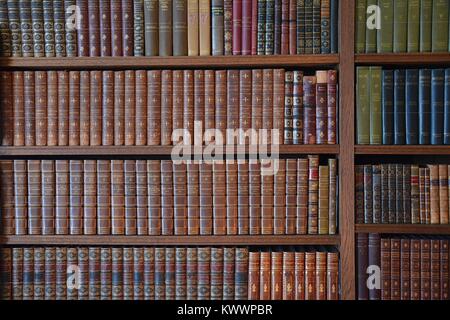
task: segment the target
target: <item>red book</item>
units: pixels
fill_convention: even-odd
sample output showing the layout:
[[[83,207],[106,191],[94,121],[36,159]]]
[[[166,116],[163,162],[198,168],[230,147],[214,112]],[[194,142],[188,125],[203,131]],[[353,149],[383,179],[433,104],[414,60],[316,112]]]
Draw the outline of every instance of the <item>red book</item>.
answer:
[[[250,55],[252,50],[252,0],[242,0],[242,55]]]
[[[242,53],[242,0],[234,0],[233,3],[233,36],[232,34],[233,42],[233,55],[241,55]]]
[[[257,55],[257,34],[258,20],[257,22],[258,16],[258,0],[251,0],[252,4],[251,3],[252,7],[251,28],[251,55]]]

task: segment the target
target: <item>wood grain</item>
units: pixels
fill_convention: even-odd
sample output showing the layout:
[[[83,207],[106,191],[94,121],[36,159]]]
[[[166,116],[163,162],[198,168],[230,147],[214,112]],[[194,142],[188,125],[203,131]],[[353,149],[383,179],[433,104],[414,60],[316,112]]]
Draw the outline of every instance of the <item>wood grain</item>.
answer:
[[[355,154],[358,155],[450,155],[450,146],[363,146],[355,146]]]
[[[389,53],[387,54],[357,54],[355,57],[355,63],[358,65],[373,65],[396,66],[418,66],[425,65],[429,66],[432,65],[437,66],[446,65],[450,65],[450,53]],[[346,36],[345,34],[342,36]]]
[[[356,233],[370,233],[393,234],[420,234],[443,235],[450,235],[450,225],[399,225],[377,224],[357,224],[356,227]]]

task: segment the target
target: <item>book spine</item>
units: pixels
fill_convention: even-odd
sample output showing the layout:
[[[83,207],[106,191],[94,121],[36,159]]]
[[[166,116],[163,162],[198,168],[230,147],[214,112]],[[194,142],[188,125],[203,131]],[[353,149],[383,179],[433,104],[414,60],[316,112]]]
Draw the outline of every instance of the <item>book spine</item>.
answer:
[[[188,30],[187,15],[187,9],[188,9],[186,0],[174,0],[173,3],[173,56],[186,56],[188,52],[187,35]]]
[[[42,235],[55,235],[55,169],[55,165],[54,161],[48,160],[43,160],[41,163],[41,182],[42,188],[41,192],[42,216]]]
[[[309,182],[308,170],[309,170],[309,159],[298,159],[297,164],[297,204],[296,229],[296,233],[304,235],[308,233],[308,214]]]
[[[34,248],[34,268],[33,272],[34,276],[33,282],[34,292],[33,294],[34,300],[44,300],[45,294],[45,249],[40,247],[41,248]]]
[[[134,273],[133,248],[123,248],[123,261],[122,259],[123,267],[123,300],[133,300],[134,296],[134,288],[133,283]]]
[[[446,69],[445,72],[444,93],[444,120],[443,143],[446,145],[450,145],[450,69]]]
[[[394,29],[393,44],[393,52],[396,53],[407,52],[407,39],[408,35],[407,31],[408,31],[407,27],[408,23],[408,1],[404,0],[394,1],[394,26],[393,31]]]
[[[227,55],[233,55],[233,1],[231,0],[224,0],[224,54]]]
[[[439,145],[443,144],[444,107],[444,99],[445,95],[444,92],[444,88],[445,74],[443,69],[435,69],[431,71],[431,145]]]
[[[328,99],[327,75],[327,71],[317,71],[316,74],[317,83],[316,84],[316,103],[315,101],[316,109],[316,144],[326,144],[328,135],[327,128],[328,130],[328,118],[327,114],[328,104]]]
[[[381,260],[380,235],[376,234],[369,234],[367,239],[365,236],[364,242],[365,240],[369,241],[366,243],[367,247],[367,253],[368,259],[367,257],[368,266],[374,266],[372,265],[381,266]],[[381,300],[381,291],[378,289],[369,289],[367,298],[370,300]],[[359,285],[366,285],[366,281],[362,281],[363,283]],[[366,270],[363,270],[363,274],[366,274]]]
[[[197,294],[198,300],[209,300],[211,296],[210,275],[211,250],[212,248],[206,247],[198,248],[198,279],[197,286],[198,292]]]
[[[394,114],[393,106],[394,100],[394,84],[393,86],[394,75],[392,70],[382,70],[382,106],[381,104],[382,112],[382,122],[383,126],[382,131],[383,134],[382,141],[384,145],[392,145],[394,142],[394,122],[393,124]]]
[[[89,16],[89,56],[94,57],[99,57],[101,54],[101,34],[100,25],[101,27],[100,18],[100,0],[94,0],[88,8]]]
[[[4,235],[13,235],[15,227],[15,212],[14,206],[15,202],[14,187],[14,165],[13,161],[5,161],[0,163],[1,179],[2,184],[3,182],[2,193],[0,196],[2,212],[2,216],[0,220],[1,226],[1,233]]]
[[[370,67],[370,104],[369,108],[370,112],[370,144],[375,145],[382,143],[382,127],[381,102],[382,98],[381,79],[381,68],[377,67]]]
[[[406,141],[405,115],[405,70],[395,70],[394,73],[394,145],[404,145]]]
[[[64,71],[58,71],[58,146],[67,146],[69,141],[69,80],[68,73]]]
[[[55,43],[54,22],[54,18],[53,5],[52,1],[47,0],[42,2],[43,4],[43,15],[44,25],[43,23],[44,31],[45,53],[45,57],[55,57]]]
[[[231,163],[227,163],[226,166],[226,221],[226,225],[227,235],[237,235],[239,222],[238,215],[238,164],[235,162]]]
[[[66,50],[65,27],[65,19],[64,4],[62,0],[53,0],[54,26],[55,52],[55,57],[66,57]]]
[[[260,170],[261,180],[261,235],[270,235],[274,234],[274,187],[274,183],[275,177],[272,175],[264,175],[264,167],[260,165],[261,171]]]
[[[133,299],[137,301],[144,300],[144,248],[133,248]]]
[[[237,171],[238,175],[237,192],[238,216],[238,235],[248,235],[250,232],[249,226],[250,214],[250,195],[249,182],[250,184],[249,175],[249,165],[246,161],[245,163],[238,163],[238,167]]]
[[[19,6],[20,3],[17,1],[7,1],[7,8],[3,7],[2,14],[7,15],[3,18],[3,22],[8,24],[3,28],[4,32],[9,29],[10,31],[11,46],[10,47],[10,54],[8,54],[7,45],[3,50],[6,56],[18,57],[22,57],[22,43],[21,24]]]
[[[224,163],[219,163],[215,162],[213,165],[213,173],[212,177],[213,183],[212,187],[213,201],[213,235],[225,235],[227,230],[226,229],[227,225],[226,212],[226,167]]]
[[[365,197],[364,193],[365,189],[364,178],[364,166],[358,164],[355,168],[355,196],[356,204],[355,208],[356,214],[356,223],[361,224],[363,224],[365,220]]]
[[[271,300],[282,300],[283,286],[282,280],[283,282],[283,252],[278,252],[272,251],[271,254],[271,287],[270,285],[271,291]]]
[[[356,100],[357,107],[357,143],[361,145],[364,144],[370,144],[370,85],[371,81],[370,74],[370,68],[366,67],[357,67],[357,101]]]
[[[200,56],[207,56],[211,55],[211,7],[210,0],[199,0],[199,28],[200,32],[199,34],[199,38]]]
[[[246,300],[248,297],[248,248],[236,248],[235,261],[235,300]]]
[[[85,107],[80,107],[80,112],[79,116],[80,120],[80,146],[89,146],[90,142],[90,71],[80,71],[80,104]]]
[[[284,116],[285,120],[284,127],[284,144],[289,144],[289,145],[293,144],[293,100],[294,72],[288,72],[288,70],[285,74],[285,99]]]
[[[252,0],[242,0],[242,34],[241,39],[242,43],[241,46],[242,51],[242,55],[250,55],[252,48]]]
[[[420,266],[421,262],[420,253],[421,255],[420,248],[420,240],[416,239],[411,239],[410,244],[411,251],[410,252],[410,266],[411,270],[410,277],[411,275],[411,280],[410,284],[411,288],[410,296],[411,300],[420,300],[420,290],[421,280],[420,273],[421,271]]]
[[[144,0],[134,0],[133,5],[134,29],[134,56],[144,56],[145,52],[145,46],[144,44],[145,40],[145,36],[144,5]]]
[[[290,0],[289,3],[289,54],[294,55],[297,53],[297,1],[295,0]]]
[[[390,273],[391,281],[391,300],[401,300],[401,239],[391,239],[391,263],[390,265],[391,269]]]
[[[148,221],[149,235],[161,235],[161,206],[162,202],[161,195],[161,165],[160,161],[147,161],[147,170],[148,192],[148,206],[149,204]]]
[[[33,32],[31,12],[31,1],[27,0],[23,0],[19,2],[20,26],[21,34],[21,48],[23,57],[34,57],[33,36]]]
[[[225,142],[224,138],[227,126],[227,103],[228,99],[227,90],[227,72],[224,70],[217,70],[215,76],[215,102],[216,106],[215,111],[215,116],[216,130],[219,130],[223,137],[221,143],[224,144]],[[218,138],[219,137],[215,137],[217,142]]]
[[[274,182],[273,195],[273,221],[273,233],[277,235],[282,235],[286,234],[286,170],[286,160],[279,160],[277,166],[278,164],[278,169],[273,178]]]
[[[136,96],[135,92],[136,88],[136,72],[128,69],[125,73],[125,104],[124,121],[125,129],[124,127],[125,135],[125,145],[129,146],[131,145],[135,145],[136,129]]]
[[[318,234],[318,204],[319,174],[319,156],[309,156],[308,182],[308,234]]]
[[[275,18],[274,41],[274,54],[281,54],[286,55],[289,51],[289,0],[275,0]]]
[[[186,300],[187,294],[187,248],[176,248],[175,251],[175,300]]]
[[[157,56],[159,53],[159,35],[158,26],[159,22],[158,20],[159,16],[158,9],[159,11],[158,4],[158,0],[144,0],[144,24],[145,32],[144,30],[145,42],[145,56]]]
[[[154,300],[155,294],[155,249],[148,247],[144,249],[144,257],[143,255],[144,263],[143,279],[144,283],[144,300]]]
[[[14,142],[14,100],[17,98],[13,96],[13,90],[14,84],[13,73],[4,71],[0,73],[0,92],[1,96],[0,101],[0,114],[3,121],[1,128],[1,144],[4,146],[12,146]],[[37,93],[38,96],[41,97],[42,89],[46,89],[44,85]],[[45,102],[43,100],[39,105],[41,110],[43,109],[41,104]],[[23,86],[22,91],[23,93]]]
[[[316,253],[314,252],[306,252],[305,255],[305,300],[316,300]]]
[[[393,52],[393,28],[394,24],[393,23],[394,7],[393,0],[379,0],[378,4],[382,10],[381,17],[381,29],[378,30],[376,35],[377,39],[377,43],[376,48],[377,53],[388,53]]]
[[[161,143],[161,88],[161,71],[157,70],[151,70],[153,71],[148,71],[147,76],[148,83],[147,96],[148,109],[147,110],[147,145],[160,145]]]
[[[266,0],[258,0],[258,9],[257,30],[257,55],[264,55],[265,53],[265,48],[266,32],[265,28],[266,14]]]
[[[136,77],[135,96],[135,145],[142,146],[147,144],[147,106],[147,72],[143,70],[137,70],[135,74]]]
[[[100,298],[98,299],[105,300],[112,300],[112,248],[101,248],[100,251]]]
[[[187,169],[186,164],[173,164],[173,175],[174,211],[174,231],[175,235],[187,235],[188,231],[187,201]]]
[[[331,0],[330,9],[330,53],[334,53],[335,54],[339,52],[339,35],[338,37],[339,31],[339,1],[335,0]]]
[[[419,45],[420,39],[419,41],[420,29],[420,0],[409,0],[408,3],[408,14],[407,31],[408,35],[407,42],[407,52],[419,52]]]
[[[419,34],[420,40],[420,52],[431,52],[432,48],[432,33],[433,1],[431,0],[421,0],[420,5],[420,36]]]
[[[14,175],[13,179],[14,183],[14,191],[12,192],[14,195],[14,216],[15,230],[14,234],[19,235],[23,235],[27,234],[27,180],[28,182],[27,173],[27,162],[24,160],[15,160],[13,166]],[[2,166],[2,183],[7,185],[9,185],[5,183],[12,181],[7,168],[7,163],[5,162]],[[2,200],[7,198],[2,197]]]
[[[327,114],[328,118],[327,121],[328,125],[327,126],[327,133],[328,135],[327,140],[328,144],[333,144],[333,145],[337,143],[337,125],[338,121],[337,116],[338,97],[337,94],[337,81],[338,83],[337,75],[337,71],[333,70],[329,70],[327,73],[327,101],[328,99]]]
[[[161,204],[162,208],[161,217],[161,229],[162,235],[174,235],[174,217],[173,180],[172,161],[161,161]]]
[[[188,219],[188,223],[187,227],[188,231],[188,235],[200,235],[200,202],[199,169],[199,165],[194,163],[188,163],[187,166],[187,194],[188,214],[187,212]]]
[[[273,88],[273,127],[269,128],[271,129],[273,128],[272,134],[270,134],[271,138],[269,141],[271,143],[280,145],[284,144],[284,133],[285,119],[284,115],[285,103],[285,69],[275,69],[273,72],[273,79],[274,83]]]
[[[257,235],[261,234],[261,187],[260,162],[250,162],[249,165],[249,231],[250,235]]]
[[[283,293],[282,300],[295,300],[295,252],[283,252],[283,272],[282,270],[283,278]]]
[[[36,146],[43,146],[47,145],[47,82],[47,75],[45,71],[35,71],[35,96],[36,130]]]
[[[173,130],[183,130],[184,112],[184,70],[173,70],[173,101],[172,110]],[[182,141],[183,135],[179,134],[181,135],[171,137],[173,141],[174,146]]]
[[[238,124],[238,128],[243,130],[239,133],[239,144],[250,144],[255,143],[252,139],[248,134],[248,130],[251,130],[252,118],[252,70],[240,70],[239,81],[239,120],[240,124]],[[246,138],[248,135],[248,141]]]
[[[411,240],[407,239],[401,239],[400,258],[400,275],[401,287],[400,291],[401,300],[411,300]]]
[[[42,221],[41,190],[41,178],[40,161],[36,160],[31,160],[27,162],[28,182],[27,184],[28,188],[28,235],[42,235]]]
[[[373,201],[372,210],[373,215],[372,220],[370,223],[380,224],[382,219],[381,206],[381,188],[382,190],[381,183],[381,165],[373,165],[372,168],[372,197]]]
[[[232,41],[233,47],[233,55],[241,55],[242,53],[242,42],[243,38],[242,37],[242,24],[243,20],[242,11],[242,0],[234,0],[233,3],[233,32],[232,36],[233,42]]]
[[[111,164],[111,231],[112,235],[125,235],[125,188],[124,181],[125,183],[124,172],[124,164],[123,160],[113,160]]]
[[[86,1],[79,0],[75,1],[79,11],[78,22],[78,28],[76,29],[77,33],[77,39],[78,43],[77,45],[78,51],[77,55],[80,57],[85,57],[89,56],[90,45],[89,40],[90,40],[89,27],[89,21],[90,23],[88,4]]]
[[[433,3],[432,36],[431,35],[432,45],[432,52],[448,52],[449,30],[448,26],[449,20],[449,5],[448,1],[442,0],[434,0]]]
[[[77,48],[77,33],[76,28],[79,27],[78,22],[76,18],[77,8],[75,0],[64,0],[65,21],[70,22],[65,24],[65,37],[66,57],[73,57],[77,56],[78,49]]]
[[[421,245],[420,250],[420,276],[421,280],[420,287],[420,292],[421,290],[420,300],[431,300],[431,241],[428,239],[421,239],[420,241]]]
[[[58,126],[58,82],[57,84],[58,78],[56,71],[47,71],[47,125],[47,135],[46,140],[48,146],[57,146]]]
[[[441,289],[440,295],[440,299],[443,300],[448,300],[449,296],[449,241],[447,240],[440,240],[440,291]]]
[[[402,197],[403,203],[403,223],[407,224],[411,224],[411,166],[409,165],[404,165],[403,168],[403,193]]]
[[[197,248],[187,248],[186,259],[186,300],[197,300],[198,294],[197,285],[198,287],[198,261]]]
[[[268,132],[267,135],[267,142],[272,142],[271,130],[273,127],[274,102],[274,69],[264,69],[263,72],[263,116],[262,129],[264,129]]]
[[[134,52],[134,33],[133,10],[133,3],[128,0],[122,0],[122,40],[123,56],[133,56]]]
[[[313,28],[312,32],[313,40],[313,54],[320,54],[321,52],[321,1],[323,0],[313,0],[313,9],[312,22]]]
[[[112,9],[112,3],[107,0],[100,0],[100,36],[101,36],[100,40],[100,44],[101,56],[104,57],[112,56],[112,15],[111,17]],[[134,16],[136,20],[139,16]]]
[[[419,115],[418,114],[418,93],[419,71],[416,69],[410,69],[406,71],[406,90],[405,94],[406,98],[406,145],[416,145],[419,143],[418,130]]]
[[[221,300],[223,295],[223,276],[224,272],[223,268],[224,250],[223,248],[211,248],[210,282],[211,286],[211,300]]]
[[[390,239],[381,238],[381,247],[380,251],[381,253],[381,270],[382,274],[381,285],[381,300],[391,300],[391,243]]]
[[[211,8],[211,12],[212,38],[212,56],[220,56],[224,55],[224,0],[212,0]]]
[[[111,251],[111,269],[112,279],[111,284],[112,290],[112,300],[123,300],[123,277],[124,279],[123,272],[123,248],[117,248],[113,247]]]
[[[411,168],[411,191],[410,195],[411,199],[411,223],[414,224],[419,224],[420,222],[420,202],[419,195],[420,197],[419,188],[419,166],[417,165],[412,165]]]
[[[258,131],[258,130],[262,129],[263,123],[263,98],[262,100],[263,92],[263,70],[252,70],[252,105],[251,118],[252,116],[251,123],[251,128]]]
[[[159,56],[168,56],[172,55],[173,51],[172,29],[172,1],[164,0],[160,0],[159,3]]]
[[[114,80],[114,71],[103,71],[102,76],[102,145],[108,145],[110,146],[114,144]],[[137,92],[138,99],[140,97],[139,93],[141,92]]]
[[[258,45],[258,0],[252,0],[252,4],[251,33],[251,55],[257,55]]]
[[[364,223],[369,224],[373,223],[373,174],[372,165],[365,165],[364,168]]]
[[[331,27],[330,23],[331,7],[330,0],[322,0],[321,3],[321,53],[324,54],[328,54],[331,52],[331,48],[330,29]]]
[[[111,235],[111,161],[105,160],[98,160],[97,163],[97,220],[97,234],[102,235]]]
[[[293,144],[298,145],[303,144],[304,140],[304,110],[303,87],[303,71],[294,71],[293,96],[293,113],[292,111],[293,119]]]
[[[396,199],[395,210],[396,220],[395,218],[396,223],[400,224],[404,223],[405,219],[403,192],[404,185],[403,180],[404,182],[403,171],[403,165],[397,164],[396,166],[395,164],[395,169]]]
[[[260,252],[249,252],[249,267],[248,276],[249,280],[248,293],[248,299],[251,300],[259,300],[260,298]]]
[[[430,126],[431,120],[430,116],[431,112],[431,70],[427,69],[419,69],[419,98],[419,144],[424,145],[430,144],[431,142],[430,138],[431,138]]]
[[[448,174],[448,169],[447,165],[439,165],[439,202],[440,224],[449,224],[449,201],[448,190],[449,192],[448,185],[449,187],[448,179],[449,175]]]
[[[35,134],[36,125],[35,120],[36,116],[35,111],[35,76],[34,72],[30,71],[24,71],[24,106],[25,120],[24,118],[25,126],[25,146],[35,146],[36,139]]]
[[[265,18],[266,16],[265,25],[265,55],[273,55],[274,53],[274,27],[275,23],[274,19],[275,13],[275,1],[273,0],[266,0],[266,13]]]
[[[77,250],[78,257],[79,277],[79,281],[78,296],[78,300],[88,300],[89,298],[89,249],[86,247],[79,247]]]
[[[303,133],[304,140],[304,144],[316,144],[317,139],[316,122],[316,89],[317,81],[316,77],[312,76],[305,76],[303,79],[303,90],[304,94],[303,99],[304,117],[304,135]]]
[[[270,300],[271,296],[271,252],[260,252],[260,270],[259,277],[260,281],[259,286],[260,290],[259,295],[259,300]]]
[[[124,163],[125,194],[125,235],[137,235],[137,210],[136,187],[136,160],[125,160]]]
[[[97,234],[97,196],[97,184],[96,161],[94,160],[84,160],[84,179],[83,188],[84,186],[83,195],[84,202],[83,223],[84,235],[93,235]]]
[[[377,52],[377,30],[374,28],[367,28],[366,23],[364,23],[364,29],[366,30],[365,39],[365,53],[373,53]],[[366,11],[365,20],[366,22],[369,18],[369,13],[368,9],[374,7],[372,6],[377,5],[377,0],[367,0],[367,4],[366,2],[367,7],[365,9]]]
[[[199,0],[188,0],[188,56],[198,56],[199,54]]]
[[[319,166],[319,184],[318,207],[318,233],[324,235],[329,234],[329,166]]]
[[[33,35],[33,43],[34,57],[45,57],[45,41],[44,24],[43,5],[42,1],[36,0],[31,0],[31,16]]]
[[[431,242],[431,300],[439,300],[441,291],[440,288],[440,241],[437,239],[432,239]]]
[[[161,101],[161,145],[171,145],[172,125],[172,114],[171,110],[172,106],[172,99],[173,93],[172,78],[173,78],[171,70],[162,70]]]
[[[137,235],[148,235],[148,209],[147,178],[147,162],[144,160],[136,160],[136,187],[137,219]]]
[[[80,146],[80,71],[69,71],[69,103],[68,107],[69,113],[68,129],[69,137],[69,146]]]
[[[183,89],[183,109],[182,113],[183,117],[183,124],[182,126],[184,130],[183,135],[183,140],[184,144],[192,145],[194,142],[195,135],[194,137],[195,103],[195,75],[193,70],[184,70],[183,75],[183,80],[184,84]]]
[[[88,249],[89,279],[88,281],[89,285],[89,300],[99,300],[101,295],[101,278],[100,280],[101,272],[101,249],[94,247],[89,247]]]
[[[112,56],[123,56],[123,43],[122,32],[123,34],[122,24],[123,14],[120,0],[115,1],[111,1],[111,52]]]

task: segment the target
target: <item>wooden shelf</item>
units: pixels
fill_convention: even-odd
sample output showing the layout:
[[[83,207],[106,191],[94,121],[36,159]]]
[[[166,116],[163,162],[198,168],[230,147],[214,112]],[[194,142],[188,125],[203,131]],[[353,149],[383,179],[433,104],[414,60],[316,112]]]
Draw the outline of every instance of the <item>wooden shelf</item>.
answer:
[[[355,146],[355,154],[358,155],[450,155],[450,146],[378,146],[365,146],[359,145],[361,146]]]
[[[450,53],[389,53],[385,54],[355,54],[355,65],[372,65],[395,66],[405,66],[424,65],[435,66],[450,65]]]
[[[13,69],[18,70],[23,69],[30,70],[43,69],[47,70],[56,69],[86,70],[93,69],[142,69],[205,68],[241,68],[294,67],[311,67],[331,65],[337,65],[339,62],[339,55],[335,54],[328,55],[297,55],[251,56],[231,56],[173,57],[92,57],[50,58],[4,58],[0,59],[0,69]]]
[[[43,246],[48,245],[60,245],[69,246],[88,245],[97,246],[101,245],[108,246],[120,246],[125,245],[130,246],[155,245],[182,246],[201,245],[205,246],[230,245],[244,246],[291,245],[324,245],[337,246],[341,243],[339,235],[327,236],[310,235],[278,236],[233,236],[229,235],[225,236],[99,236],[95,236],[6,236],[0,237],[0,245],[39,245]]]
[[[371,225],[369,224],[360,224],[356,226],[356,233],[370,233],[393,234],[419,234],[442,235],[450,235],[450,225],[398,225],[376,224]]]
[[[170,156],[174,146],[110,146],[88,147],[57,147],[0,147],[0,156],[5,158],[22,157],[52,156],[56,157],[73,156],[163,156]],[[283,145],[279,147],[279,153],[283,155],[318,154],[327,154],[334,155],[339,154],[339,145]],[[228,152],[225,145],[223,153],[216,150],[216,154],[250,154],[247,146],[234,146]],[[199,152],[195,150],[192,150],[193,155]],[[266,152],[262,152],[264,155]]]

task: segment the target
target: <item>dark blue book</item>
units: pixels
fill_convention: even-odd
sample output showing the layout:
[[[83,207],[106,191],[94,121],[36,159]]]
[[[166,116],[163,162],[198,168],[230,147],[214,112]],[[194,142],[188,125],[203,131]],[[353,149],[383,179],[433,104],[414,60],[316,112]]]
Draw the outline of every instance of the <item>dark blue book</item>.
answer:
[[[445,83],[444,96],[445,94],[444,101],[444,144],[446,145],[450,145],[450,69],[446,69],[445,72]]]
[[[394,142],[394,119],[393,106],[394,92],[393,81],[394,75],[393,70],[383,70],[382,73],[382,119],[383,145],[392,145]]]
[[[331,49],[331,53],[338,53],[338,46],[339,48],[338,40],[338,36],[339,26],[338,22],[339,10],[339,1],[337,0],[331,0]]]
[[[444,69],[432,69],[431,92],[431,145],[443,145],[444,109],[444,82],[445,74]]]
[[[405,70],[395,70],[394,75],[394,145],[404,145],[406,141],[405,136]]]
[[[406,72],[406,94],[405,92],[406,102],[405,106],[406,108],[406,145],[418,145],[418,83],[419,73],[418,69],[407,69]]]
[[[429,145],[431,142],[430,138],[431,136],[430,127],[431,121],[430,117],[431,107],[431,69],[421,69],[419,72],[419,145]]]

